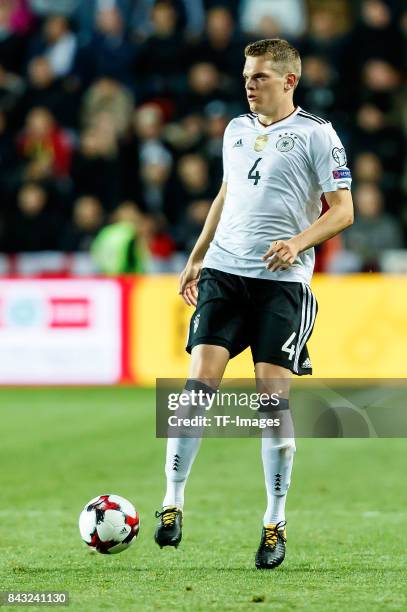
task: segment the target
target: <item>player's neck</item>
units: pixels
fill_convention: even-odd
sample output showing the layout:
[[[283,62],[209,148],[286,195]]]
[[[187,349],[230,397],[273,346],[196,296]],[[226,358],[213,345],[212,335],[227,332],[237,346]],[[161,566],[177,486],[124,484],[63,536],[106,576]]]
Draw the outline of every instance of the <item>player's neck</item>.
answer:
[[[298,108],[294,105],[293,101],[289,101],[291,102],[286,103],[277,109],[272,113],[266,115],[258,113],[258,119],[260,123],[264,126],[269,126],[284,119],[288,117]]]

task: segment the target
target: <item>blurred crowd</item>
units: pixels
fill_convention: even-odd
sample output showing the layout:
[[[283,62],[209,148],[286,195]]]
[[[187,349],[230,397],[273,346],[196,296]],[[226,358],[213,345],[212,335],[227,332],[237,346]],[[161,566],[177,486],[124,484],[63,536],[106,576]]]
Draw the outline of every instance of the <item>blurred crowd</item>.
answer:
[[[405,157],[405,92],[402,80],[406,59],[407,9],[401,0],[0,0],[0,253],[49,251],[90,252],[100,270],[109,273],[151,270],[176,271],[195,242],[222,179],[222,135],[230,118],[247,110],[241,74],[245,44],[259,38],[284,37],[298,47],[303,57],[303,73],[295,101],[309,111],[332,121],[348,151],[354,179],[355,223],[340,237],[319,248],[317,269],[335,272],[380,270],[382,252],[406,248],[407,223]]]

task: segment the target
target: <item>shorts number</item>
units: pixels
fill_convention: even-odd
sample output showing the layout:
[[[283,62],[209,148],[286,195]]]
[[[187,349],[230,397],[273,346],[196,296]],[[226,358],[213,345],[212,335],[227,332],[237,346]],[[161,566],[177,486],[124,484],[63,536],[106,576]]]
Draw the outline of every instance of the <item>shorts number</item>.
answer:
[[[294,339],[296,335],[296,332],[293,332],[282,346],[282,351],[287,352],[289,360],[293,359],[296,347],[295,343],[290,346],[289,347],[290,344]]]
[[[257,171],[255,172],[257,166],[262,159],[263,158],[258,158],[255,162],[251,169],[249,171],[248,175],[248,179],[253,180],[254,180],[254,184],[256,187],[261,177],[260,173]]]

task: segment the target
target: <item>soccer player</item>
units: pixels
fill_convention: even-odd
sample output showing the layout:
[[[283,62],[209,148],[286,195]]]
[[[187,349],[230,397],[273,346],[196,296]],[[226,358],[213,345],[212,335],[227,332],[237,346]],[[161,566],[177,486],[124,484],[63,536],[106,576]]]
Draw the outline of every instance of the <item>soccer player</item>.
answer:
[[[179,291],[185,302],[196,307],[190,326],[187,350],[192,355],[186,390],[196,388],[197,384],[213,392],[219,385],[229,360],[250,345],[257,380],[261,388],[273,393],[273,381],[286,381],[287,392],[282,399],[281,409],[288,409],[288,388],[292,374],[303,375],[313,373],[306,344],[313,330],[317,309],[316,301],[309,287],[314,267],[314,246],[336,235],[353,222],[353,206],[350,188],[351,178],[344,148],[331,123],[294,105],[293,96],[301,75],[301,61],[298,51],[284,39],[266,39],[249,44],[245,50],[244,81],[250,112],[233,119],[225,129],[223,153],[224,175],[222,186],[212,205],[202,232],[181,275]],[[272,569],[281,564],[285,556],[286,535],[285,504],[291,476],[295,447],[294,437],[281,437],[277,435],[262,437],[261,443],[267,500],[260,543],[255,559],[256,568]],[[185,485],[202,438],[168,438],[165,470],[167,479],[167,488],[155,535],[156,542],[161,546],[178,546],[182,535],[182,518]],[[321,216],[321,194],[323,193],[329,209]]]

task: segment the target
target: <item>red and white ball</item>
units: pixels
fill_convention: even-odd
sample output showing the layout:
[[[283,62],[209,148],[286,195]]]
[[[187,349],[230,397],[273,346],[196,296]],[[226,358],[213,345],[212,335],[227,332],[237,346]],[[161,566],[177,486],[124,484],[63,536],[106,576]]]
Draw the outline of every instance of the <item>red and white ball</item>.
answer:
[[[106,494],[96,497],[88,502],[81,513],[79,519],[79,529],[82,538],[87,545],[99,552],[103,554],[113,554],[121,552],[129,547],[138,535],[140,522],[139,515],[133,504],[126,499],[117,495]]]

